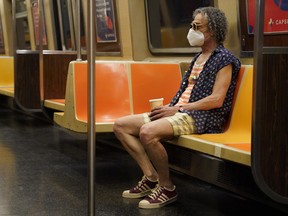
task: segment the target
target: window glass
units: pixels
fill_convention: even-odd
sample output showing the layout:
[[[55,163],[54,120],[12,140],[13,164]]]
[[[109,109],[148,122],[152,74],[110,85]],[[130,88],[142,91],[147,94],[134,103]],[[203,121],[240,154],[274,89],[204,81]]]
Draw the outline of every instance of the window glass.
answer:
[[[0,54],[4,54],[5,52],[4,40],[3,31],[1,17],[1,13],[0,15]]]
[[[192,50],[186,38],[191,24],[193,11],[197,8],[207,6],[214,6],[214,0],[146,0],[146,9],[148,34],[149,42],[149,46],[152,53],[184,53],[197,52],[198,48]]]
[[[27,11],[26,2],[25,0],[16,0],[16,12],[15,16],[16,24],[16,35],[17,43],[16,45],[17,49],[27,49],[27,50],[31,49],[31,45],[29,28]]]

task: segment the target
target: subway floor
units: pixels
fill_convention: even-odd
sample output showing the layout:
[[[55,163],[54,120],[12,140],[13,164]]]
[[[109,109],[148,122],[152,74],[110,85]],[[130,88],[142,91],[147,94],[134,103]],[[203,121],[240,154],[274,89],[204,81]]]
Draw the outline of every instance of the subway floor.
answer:
[[[87,140],[86,135],[73,133],[42,119],[0,106],[0,216],[88,216],[88,187],[87,158]],[[120,148],[116,148],[101,140],[101,135],[96,136],[95,191],[95,215],[100,216],[174,216],[236,216],[266,214],[275,216],[287,215],[280,211],[256,202],[241,197],[181,173],[171,170],[171,175],[178,189],[179,199],[174,203],[162,208],[147,210],[138,208],[139,199],[126,199],[121,196],[123,190],[130,188],[142,177],[140,170],[130,156]]]

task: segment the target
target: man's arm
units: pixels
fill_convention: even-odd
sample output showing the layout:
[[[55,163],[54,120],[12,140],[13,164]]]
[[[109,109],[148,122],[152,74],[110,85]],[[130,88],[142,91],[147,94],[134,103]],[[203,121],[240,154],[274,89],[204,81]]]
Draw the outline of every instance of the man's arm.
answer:
[[[217,73],[215,83],[213,89],[212,94],[198,101],[184,105],[183,104],[183,109],[186,110],[208,110],[221,107],[223,104],[232,79],[232,65],[230,64],[224,67]]]
[[[186,104],[182,106],[183,109],[188,111],[191,110],[208,110],[221,107],[223,104],[232,79],[232,66],[231,64],[224,67],[217,73],[215,83],[213,89],[212,94],[198,101]],[[173,115],[180,109],[176,106],[172,107],[167,106],[163,106],[161,107],[157,107],[152,110],[151,111],[149,116],[152,121],[161,118]]]

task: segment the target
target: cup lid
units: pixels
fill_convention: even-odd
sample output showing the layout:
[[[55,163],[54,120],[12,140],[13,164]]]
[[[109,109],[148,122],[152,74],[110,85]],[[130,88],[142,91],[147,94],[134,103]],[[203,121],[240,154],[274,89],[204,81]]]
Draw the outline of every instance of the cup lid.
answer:
[[[163,98],[157,98],[153,99],[148,100],[151,102],[156,101],[161,101],[165,99]]]

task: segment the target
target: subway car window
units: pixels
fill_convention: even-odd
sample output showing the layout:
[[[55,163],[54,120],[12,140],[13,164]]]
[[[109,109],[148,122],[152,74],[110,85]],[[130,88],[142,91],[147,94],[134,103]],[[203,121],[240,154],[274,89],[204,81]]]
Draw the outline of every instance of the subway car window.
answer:
[[[40,33],[41,29],[40,29],[42,26],[42,45],[44,49],[47,49],[48,45],[47,32],[45,24],[45,16],[43,8],[42,9],[43,13],[42,18],[42,25],[40,25],[40,19],[39,8],[40,4],[39,4],[38,0],[32,0],[31,3],[32,20],[34,32],[34,39],[35,45],[39,50],[40,42]]]
[[[27,50],[31,49],[31,44],[28,18],[27,10],[26,5],[26,1],[22,0],[16,0],[16,14],[15,18],[16,22],[16,27],[17,33],[16,31],[17,38],[17,46],[16,44],[17,49],[27,49]]]
[[[5,47],[4,42],[3,29],[2,24],[1,13],[0,15],[0,54],[5,54]]]
[[[147,25],[150,51],[153,53],[190,53],[197,52],[199,48],[191,48],[186,38],[188,31],[189,30],[193,12],[196,8],[201,7],[210,6],[214,6],[214,0],[145,0],[146,7]]]
[[[60,33],[61,41],[61,46],[63,50],[70,50],[74,49],[75,51],[75,42],[73,36],[73,24],[71,21],[71,14],[69,18],[69,6],[67,0],[58,0],[57,2],[59,18]]]

